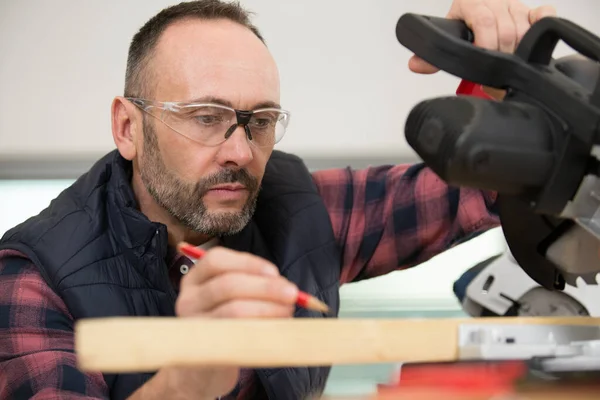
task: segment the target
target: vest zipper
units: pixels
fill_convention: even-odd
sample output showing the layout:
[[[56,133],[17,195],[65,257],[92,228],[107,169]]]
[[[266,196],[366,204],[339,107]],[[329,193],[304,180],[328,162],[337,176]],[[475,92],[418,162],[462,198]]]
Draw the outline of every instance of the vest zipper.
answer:
[[[158,259],[162,264],[160,268],[161,278],[165,284],[169,298],[172,304],[173,310],[174,312],[175,308],[175,304],[177,296],[170,279],[165,260],[166,255],[167,251],[167,242],[165,238],[165,226],[159,225],[156,230],[155,240],[157,241],[156,246],[158,254]]]

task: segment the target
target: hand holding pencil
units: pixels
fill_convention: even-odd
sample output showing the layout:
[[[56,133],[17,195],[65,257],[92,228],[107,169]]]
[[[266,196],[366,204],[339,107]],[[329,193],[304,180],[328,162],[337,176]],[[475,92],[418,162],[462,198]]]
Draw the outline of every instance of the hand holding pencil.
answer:
[[[207,252],[182,242],[177,248],[181,253],[195,260],[197,265],[182,279],[180,294],[176,306],[177,314],[181,316],[189,315],[228,318],[278,318],[293,317],[294,305],[324,312],[328,312],[327,306],[313,297],[299,290],[296,286],[280,275],[276,267],[264,259],[247,253],[243,253],[217,247]]]
[[[215,248],[205,251],[182,242],[178,247],[179,252],[194,260],[196,264],[182,279],[176,305],[176,313],[178,317],[235,318],[291,318],[294,313],[295,305],[327,312],[327,306],[311,296],[298,290],[296,286],[280,275],[278,269],[266,260],[256,256],[223,248]],[[151,380],[132,396],[133,399],[145,398],[145,393],[152,393],[155,398],[173,397],[175,393],[182,398],[215,398],[231,391],[239,378],[239,368],[234,366],[190,366],[183,365],[163,367]],[[196,339],[190,336],[191,344]]]

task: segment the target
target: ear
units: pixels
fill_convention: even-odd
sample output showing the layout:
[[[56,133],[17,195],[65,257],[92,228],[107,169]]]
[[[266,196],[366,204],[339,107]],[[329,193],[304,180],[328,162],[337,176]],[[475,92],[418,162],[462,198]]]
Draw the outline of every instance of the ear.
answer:
[[[112,131],[113,139],[121,155],[126,159],[131,161],[135,158],[137,153],[136,144],[142,133],[142,120],[140,114],[140,110],[128,100],[119,96],[113,100],[111,107],[111,113]]]

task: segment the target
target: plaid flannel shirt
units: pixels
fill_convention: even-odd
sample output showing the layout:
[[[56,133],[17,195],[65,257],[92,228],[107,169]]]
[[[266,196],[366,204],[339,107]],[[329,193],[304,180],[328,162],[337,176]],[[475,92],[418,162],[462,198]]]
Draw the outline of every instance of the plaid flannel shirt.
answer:
[[[499,220],[494,211],[495,194],[471,189],[450,188],[429,169],[419,164],[373,167],[362,170],[336,169],[317,172],[312,175],[329,213],[335,235],[342,250],[342,270],[340,281],[344,283],[377,276],[418,264],[447,249],[454,243],[472,234],[499,225]],[[46,399],[109,398],[108,389],[101,374],[85,374],[77,370],[73,339],[73,319],[61,298],[48,287],[33,264],[17,252],[4,250],[0,255],[0,399]],[[257,398],[257,391],[252,395],[246,393],[257,390],[256,380],[246,373],[238,398]]]

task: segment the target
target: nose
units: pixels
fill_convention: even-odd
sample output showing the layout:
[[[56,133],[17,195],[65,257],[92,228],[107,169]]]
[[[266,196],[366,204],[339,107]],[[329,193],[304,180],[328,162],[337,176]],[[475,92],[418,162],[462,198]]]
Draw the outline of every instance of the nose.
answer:
[[[230,135],[228,139],[220,145],[217,155],[217,162],[222,166],[229,166],[244,167],[252,161],[254,157],[252,149],[243,126],[237,126],[234,132]]]

